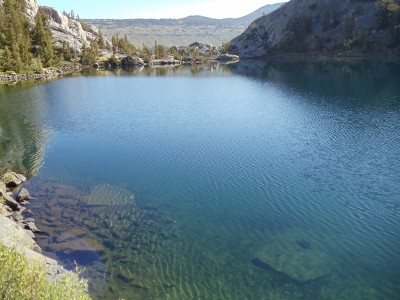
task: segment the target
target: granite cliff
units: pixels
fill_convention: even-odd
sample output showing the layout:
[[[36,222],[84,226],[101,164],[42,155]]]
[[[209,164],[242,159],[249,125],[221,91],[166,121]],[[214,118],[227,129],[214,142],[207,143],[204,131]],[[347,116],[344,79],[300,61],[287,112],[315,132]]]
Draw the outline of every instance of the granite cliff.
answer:
[[[291,53],[372,53],[393,53],[398,54],[400,45],[400,0],[381,0],[377,1],[365,0],[292,0],[271,13],[255,20],[242,34],[231,41],[230,51],[244,58],[252,58]]]
[[[82,48],[83,44],[89,46],[91,41],[98,41],[98,34],[99,30],[93,25],[88,25],[84,30],[81,23],[79,21],[69,18],[61,13],[50,7],[39,7],[39,10],[47,15],[50,28],[51,28],[52,32],[53,39],[56,47],[61,47],[64,42],[68,42],[71,48],[78,51]]]

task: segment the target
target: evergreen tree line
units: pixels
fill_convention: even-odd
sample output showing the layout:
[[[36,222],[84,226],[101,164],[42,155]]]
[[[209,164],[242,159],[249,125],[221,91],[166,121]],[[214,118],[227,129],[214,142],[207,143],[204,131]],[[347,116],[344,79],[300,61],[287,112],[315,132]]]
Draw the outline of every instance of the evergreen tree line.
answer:
[[[54,66],[63,61],[78,61],[78,54],[72,50],[68,42],[63,42],[62,47],[56,49],[54,45],[51,30],[48,25],[48,20],[46,15],[39,10],[35,18],[34,24],[30,23],[26,15],[26,0],[4,0],[0,10],[0,71],[11,71],[19,73],[40,72],[43,67],[49,67]],[[81,51],[80,60],[82,64],[90,64],[95,62],[100,48],[106,48],[105,39],[100,31],[98,42],[92,42],[89,48],[84,45]]]
[[[90,46],[84,45],[79,54],[72,50],[68,42],[64,42],[60,48],[55,48],[50,27],[49,28],[47,16],[39,10],[35,18],[34,25],[29,21],[26,15],[26,0],[4,0],[0,10],[0,72],[12,71],[19,73],[41,72],[43,67],[48,67],[55,66],[63,62],[74,62],[79,61],[83,65],[93,65],[98,60],[100,53],[100,49],[107,49],[111,51],[115,54],[123,52],[132,57],[139,57],[148,62],[153,59],[163,59],[170,55],[174,56],[175,59],[182,60],[190,56],[192,60],[199,59],[197,47],[192,47],[189,52],[180,50],[175,47],[169,49],[155,42],[154,47],[149,48],[145,43],[141,48],[136,48],[128,39],[126,35],[121,38],[117,35],[113,36],[111,45],[108,45],[100,29],[98,33],[98,40],[90,42]],[[66,14],[69,18],[73,19],[77,18],[72,10],[71,12]],[[114,55],[109,62],[118,62]]]
[[[151,49],[145,44],[142,45],[142,48],[136,48],[128,39],[126,35],[122,38],[119,37],[119,35],[114,35],[111,40],[112,50],[114,55],[117,53],[125,53],[131,56],[136,56],[141,58],[148,63],[152,58],[157,59],[161,59],[166,58],[169,54],[173,54],[164,46],[159,44],[155,40],[155,45],[153,49]]]
[[[185,47],[182,47],[179,49],[175,46],[168,48],[163,45],[159,44],[155,40],[154,47],[149,47],[144,43],[141,48],[135,47],[128,39],[126,35],[120,39],[119,35],[113,35],[111,41],[111,49],[114,55],[118,53],[124,53],[130,56],[134,56],[142,58],[146,63],[153,59],[164,59],[169,56],[173,56],[176,60],[205,60],[206,58],[200,56],[198,48],[194,46],[189,48]],[[208,54],[210,58],[215,50],[215,49]],[[113,57],[110,62],[112,63],[115,62],[115,57]]]
[[[41,70],[43,66],[46,67],[52,64],[55,55],[52,40],[51,32],[47,25],[47,18],[43,13],[39,12],[35,18],[35,25],[31,24],[25,14],[26,10],[26,4],[25,0],[4,0],[0,10],[0,70],[5,71],[25,72]]]

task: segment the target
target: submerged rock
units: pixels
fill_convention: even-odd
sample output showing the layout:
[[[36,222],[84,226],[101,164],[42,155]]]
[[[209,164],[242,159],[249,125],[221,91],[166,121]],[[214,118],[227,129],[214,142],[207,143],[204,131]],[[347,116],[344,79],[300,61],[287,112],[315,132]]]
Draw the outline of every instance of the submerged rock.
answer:
[[[285,235],[279,236],[270,243],[264,246],[256,255],[252,260],[253,264],[267,270],[273,270],[285,276],[298,283],[304,283],[314,281],[325,277],[331,274],[334,266],[334,262],[331,256],[316,246],[311,247],[311,243],[293,234],[289,235]]]
[[[61,233],[61,235],[57,237],[57,243],[64,242],[75,239],[84,237],[87,233],[88,232],[80,228],[72,228],[68,230]]]
[[[124,207],[133,208],[135,207],[135,203],[134,194],[129,191],[125,189],[107,184],[101,184],[103,185],[98,185],[93,188],[88,196],[83,199],[84,203],[91,206],[107,206],[114,210],[123,209]]]
[[[302,240],[297,240],[296,243],[298,246],[304,249],[311,249],[311,245],[308,241],[301,239]]]
[[[99,254],[103,254],[104,253],[104,249],[101,244],[96,241],[97,240],[86,238],[78,238],[76,239],[70,240],[55,244],[51,246],[51,250],[55,252],[61,252],[65,254],[69,254],[75,252],[95,252]]]

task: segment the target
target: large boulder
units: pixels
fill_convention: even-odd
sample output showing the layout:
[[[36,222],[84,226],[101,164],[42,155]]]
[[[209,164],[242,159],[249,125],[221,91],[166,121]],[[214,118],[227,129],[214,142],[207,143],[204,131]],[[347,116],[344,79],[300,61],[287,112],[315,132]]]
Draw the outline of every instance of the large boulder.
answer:
[[[8,193],[6,193],[1,196],[4,200],[6,205],[12,209],[12,210],[16,211],[21,209],[21,207],[19,203],[13,199],[13,197]]]
[[[17,200],[20,202],[27,201],[32,199],[27,189],[26,188],[22,188],[20,192],[18,193]]]
[[[126,68],[139,67],[143,66],[145,65],[144,60],[138,57],[127,56],[121,59],[121,63],[122,67]]]
[[[9,172],[5,174],[1,178],[7,187],[9,187],[13,188],[18,186],[27,180],[26,177],[20,174],[18,174],[14,172]]]

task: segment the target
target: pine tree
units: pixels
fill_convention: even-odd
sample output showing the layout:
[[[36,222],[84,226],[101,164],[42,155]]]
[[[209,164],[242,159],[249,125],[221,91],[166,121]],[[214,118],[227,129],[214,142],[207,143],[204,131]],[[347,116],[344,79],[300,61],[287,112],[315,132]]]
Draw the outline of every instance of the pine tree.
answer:
[[[47,16],[43,13],[39,11],[35,18],[35,26],[33,30],[33,42],[37,49],[37,56],[40,57],[41,61],[45,67],[50,66],[53,61],[54,57],[54,51],[51,31],[47,24]]]
[[[28,69],[33,57],[30,52],[31,40],[29,36],[30,24],[25,14],[26,8],[26,4],[25,0],[4,0],[0,12],[0,30],[1,42],[0,47],[4,50],[6,46],[11,52],[11,60],[9,64],[10,70],[18,72]]]
[[[101,30],[99,28],[98,35],[98,44],[100,49],[102,49],[106,48],[105,40],[103,34]]]
[[[119,40],[118,35],[114,35],[113,37],[112,35],[112,46],[113,54],[115,55],[118,51],[118,42]]]
[[[86,48],[88,47],[84,44],[83,44],[81,53],[81,57],[80,61],[82,65],[88,66],[93,65],[96,61],[97,56],[98,58],[98,53],[99,47],[97,43],[98,42],[91,42],[90,48]]]
[[[12,66],[11,67],[10,63],[12,60],[12,54],[8,47],[6,45],[3,55],[3,62],[1,66],[0,66],[4,71],[9,70],[11,70]]]
[[[61,53],[63,57],[64,60],[67,61],[71,61],[73,57],[73,55],[71,51],[70,46],[68,42],[64,41],[63,44],[62,49],[62,53]]]
[[[146,44],[143,44],[141,52],[141,57],[147,62],[149,62],[151,59],[151,53],[149,49]]]

